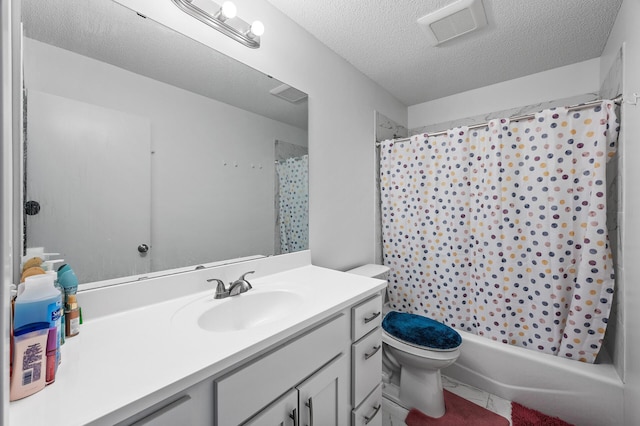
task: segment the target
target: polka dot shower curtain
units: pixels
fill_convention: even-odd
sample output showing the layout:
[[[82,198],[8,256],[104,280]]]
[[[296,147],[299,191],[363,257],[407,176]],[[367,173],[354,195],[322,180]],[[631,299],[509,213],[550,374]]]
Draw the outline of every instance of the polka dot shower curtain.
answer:
[[[381,146],[381,192],[384,260],[391,269],[389,297],[392,308],[424,315],[454,327],[498,341],[586,362],[593,362],[601,346],[612,301],[614,276],[606,226],[606,197],[605,168],[608,158],[614,155],[618,129],[612,101],[604,101],[595,107],[572,111],[565,108],[545,110],[531,119],[511,122],[507,119],[491,120],[484,129],[455,128],[440,136],[418,135],[403,143],[385,141]]]
[[[276,163],[276,170],[278,181],[278,197],[279,202],[278,215],[278,224],[280,232],[280,253],[287,253],[308,249],[308,154],[300,157],[290,158]]]

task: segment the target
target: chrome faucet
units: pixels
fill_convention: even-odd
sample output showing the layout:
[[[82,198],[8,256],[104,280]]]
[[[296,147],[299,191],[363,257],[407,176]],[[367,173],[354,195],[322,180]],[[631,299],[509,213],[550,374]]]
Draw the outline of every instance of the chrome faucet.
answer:
[[[251,289],[252,289],[252,285],[245,279],[246,275],[254,273],[256,271],[250,271],[245,273],[238,279],[231,284],[229,288],[229,296],[232,296],[246,292]]]
[[[238,279],[229,285],[229,289],[227,290],[223,281],[219,279],[208,279],[207,282],[217,282],[216,291],[213,299],[221,299],[240,294],[246,292],[252,288],[251,284],[245,279],[246,275],[256,272],[254,271],[250,271],[245,273]]]

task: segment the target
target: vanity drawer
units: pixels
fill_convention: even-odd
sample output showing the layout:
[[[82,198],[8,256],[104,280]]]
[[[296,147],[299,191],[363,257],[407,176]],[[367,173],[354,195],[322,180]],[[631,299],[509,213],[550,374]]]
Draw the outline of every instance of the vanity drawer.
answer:
[[[352,411],[352,426],[382,426],[382,387],[380,383],[378,385],[358,408]]]
[[[355,342],[381,324],[382,316],[382,296],[378,293],[376,296],[352,308],[352,340]]]
[[[382,353],[381,328],[377,328],[358,342],[352,345],[352,369],[353,373],[352,394],[352,407],[358,407],[363,399],[381,382],[382,374]]]
[[[236,425],[241,423],[271,403],[277,396],[281,395],[312,374],[343,351],[348,344],[348,319],[346,315],[342,314],[281,347],[214,381],[215,399],[215,424],[219,426]]]

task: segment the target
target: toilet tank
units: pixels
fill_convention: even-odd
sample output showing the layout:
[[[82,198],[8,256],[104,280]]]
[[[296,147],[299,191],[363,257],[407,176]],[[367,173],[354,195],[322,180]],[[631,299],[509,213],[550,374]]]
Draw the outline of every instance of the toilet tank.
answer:
[[[375,264],[367,264],[347,271],[345,272],[349,273],[374,278],[385,280],[388,278],[389,269],[387,266]]]

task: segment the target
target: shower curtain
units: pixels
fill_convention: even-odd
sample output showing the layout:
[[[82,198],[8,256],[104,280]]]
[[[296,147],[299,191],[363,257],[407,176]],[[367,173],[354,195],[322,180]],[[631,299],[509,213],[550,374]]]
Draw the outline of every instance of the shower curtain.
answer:
[[[276,162],[276,170],[278,181],[278,195],[279,199],[278,218],[278,223],[280,234],[280,253],[287,253],[308,249],[308,154],[300,157],[291,158]]]
[[[601,346],[612,301],[614,276],[606,226],[606,197],[605,168],[607,160],[614,155],[618,130],[613,102],[605,101],[595,107],[573,111],[566,108],[549,109],[536,114],[534,119],[512,122],[508,119],[491,120],[484,129],[455,128],[440,136],[418,135],[403,143],[385,141],[381,146],[381,200],[384,261],[391,269],[389,298],[394,309],[425,315],[454,327],[498,341],[586,362],[593,362]]]

